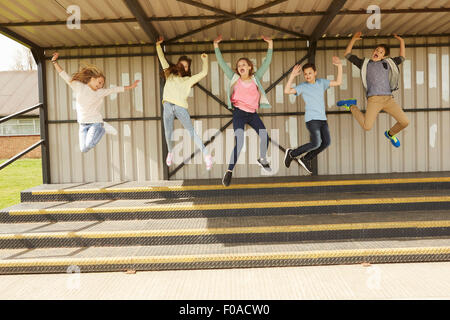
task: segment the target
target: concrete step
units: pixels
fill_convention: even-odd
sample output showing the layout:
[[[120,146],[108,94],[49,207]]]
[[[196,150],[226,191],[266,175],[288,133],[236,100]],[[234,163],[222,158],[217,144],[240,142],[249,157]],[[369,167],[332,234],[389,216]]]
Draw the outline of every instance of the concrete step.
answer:
[[[400,241],[387,240],[377,241],[346,241],[318,243],[261,244],[241,245],[207,244],[168,246],[146,246],[66,248],[32,249],[0,249],[0,274],[41,273],[74,273],[124,271],[131,270],[135,271],[146,270],[152,271],[163,270],[270,267],[373,263],[396,263],[446,261],[450,261],[450,245],[448,239],[421,239],[423,240]]]
[[[362,192],[323,194],[284,194],[271,197],[264,195],[221,197],[165,199],[92,201],[22,203],[0,211],[0,223],[6,223],[44,221],[52,222],[61,221],[137,220],[154,219],[194,218],[203,217],[209,218],[220,217],[269,216],[280,215],[347,213],[432,210],[450,210],[450,190],[426,191],[415,191],[401,190],[393,192]]]
[[[22,248],[27,249],[44,248],[110,246],[151,246],[166,245],[170,246],[192,244],[220,244],[283,243],[303,241],[318,242],[345,240],[435,238],[450,237],[450,211],[443,211],[384,212],[364,213],[309,215],[209,218],[167,219],[83,222],[32,223],[0,224],[0,248]]]
[[[314,177],[309,176],[293,177],[235,178],[229,187],[223,187],[220,180],[215,181],[207,180],[140,182],[114,182],[78,184],[57,184],[43,185],[26,190],[21,193],[22,202],[101,200],[179,198],[230,197],[249,195],[264,195],[303,194],[355,192],[362,192],[407,190],[411,191],[450,190],[450,172],[437,172],[435,173],[413,173],[409,174],[369,175],[324,176]]]
[[[171,181],[151,183],[97,183],[78,185],[43,185],[22,193],[22,198],[30,200],[0,211],[0,273],[94,272],[101,271],[195,269],[204,268],[274,267],[328,264],[450,261],[450,173],[422,174],[391,174],[388,178],[379,175],[237,179],[227,188],[209,181]]]

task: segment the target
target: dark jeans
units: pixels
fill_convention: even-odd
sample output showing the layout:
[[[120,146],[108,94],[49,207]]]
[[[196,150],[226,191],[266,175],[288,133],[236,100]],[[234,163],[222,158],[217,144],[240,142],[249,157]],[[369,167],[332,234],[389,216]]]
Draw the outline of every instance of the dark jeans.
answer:
[[[296,157],[306,152],[308,152],[304,157],[305,160],[311,160],[317,156],[321,152],[329,146],[331,141],[330,137],[329,128],[326,120],[312,120],[305,123],[310,135],[310,142],[301,146],[296,149],[291,151],[291,156]]]
[[[260,158],[265,158],[267,153],[268,143],[268,136],[267,131],[262,121],[257,113],[251,113],[235,108],[233,111],[233,126],[235,138],[235,146],[231,156],[230,162],[228,170],[232,171],[233,170],[243,146],[244,142],[244,128],[247,123],[256,131],[260,138]]]

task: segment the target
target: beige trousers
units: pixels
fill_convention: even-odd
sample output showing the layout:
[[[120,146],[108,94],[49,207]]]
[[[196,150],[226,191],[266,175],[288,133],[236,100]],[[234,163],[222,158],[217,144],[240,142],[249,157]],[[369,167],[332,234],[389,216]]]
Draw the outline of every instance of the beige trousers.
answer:
[[[359,110],[357,106],[351,106],[350,110],[355,118],[364,130],[368,131],[372,128],[378,114],[383,110],[394,118],[397,122],[389,131],[391,135],[395,135],[402,130],[408,126],[409,120],[404,112],[401,107],[397,104],[392,96],[372,96],[368,98],[368,102],[365,115]]]

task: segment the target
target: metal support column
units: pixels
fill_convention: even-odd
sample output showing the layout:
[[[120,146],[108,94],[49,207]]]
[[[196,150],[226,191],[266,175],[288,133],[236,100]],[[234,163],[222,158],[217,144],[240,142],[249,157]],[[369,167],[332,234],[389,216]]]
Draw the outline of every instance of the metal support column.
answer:
[[[44,50],[39,48],[39,49],[32,48],[31,50],[36,62],[38,71],[39,100],[42,105],[40,109],[40,132],[41,140],[44,141],[41,146],[42,175],[44,184],[50,184],[51,182],[50,162],[49,143],[48,118],[47,90],[46,75],[46,62],[44,52]]]
[[[168,153],[168,148],[166,143],[165,136],[164,113],[164,108],[162,100],[165,83],[165,78],[161,76],[160,79],[159,86],[160,84],[160,103],[161,133],[162,152],[163,174],[163,180],[169,180],[170,176],[169,173],[169,169],[167,165],[166,164],[166,160]],[[159,68],[159,72],[163,72],[162,68],[158,60]]]

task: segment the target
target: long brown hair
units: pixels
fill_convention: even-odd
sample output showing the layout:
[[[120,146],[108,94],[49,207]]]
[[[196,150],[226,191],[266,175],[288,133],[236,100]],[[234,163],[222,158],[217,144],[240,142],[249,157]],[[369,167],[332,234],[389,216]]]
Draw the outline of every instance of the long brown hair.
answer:
[[[102,77],[106,82],[106,78],[101,70],[97,67],[93,65],[88,65],[83,67],[78,72],[73,75],[71,81],[78,81],[87,84],[90,82],[91,78],[96,78]]]
[[[238,75],[240,74],[238,68],[238,63],[243,60],[247,62],[247,64],[252,68],[249,71],[249,76],[252,76],[254,72],[254,66],[251,60],[245,57],[241,57],[243,58],[239,58],[236,63],[235,70]]]
[[[191,65],[192,59],[191,59],[186,56],[181,56],[178,60],[176,64],[174,64],[169,62],[169,67],[163,71],[161,75],[167,78],[171,75],[180,76],[180,77],[191,76]],[[180,62],[185,61],[188,65],[188,71],[186,71],[182,63]]]

